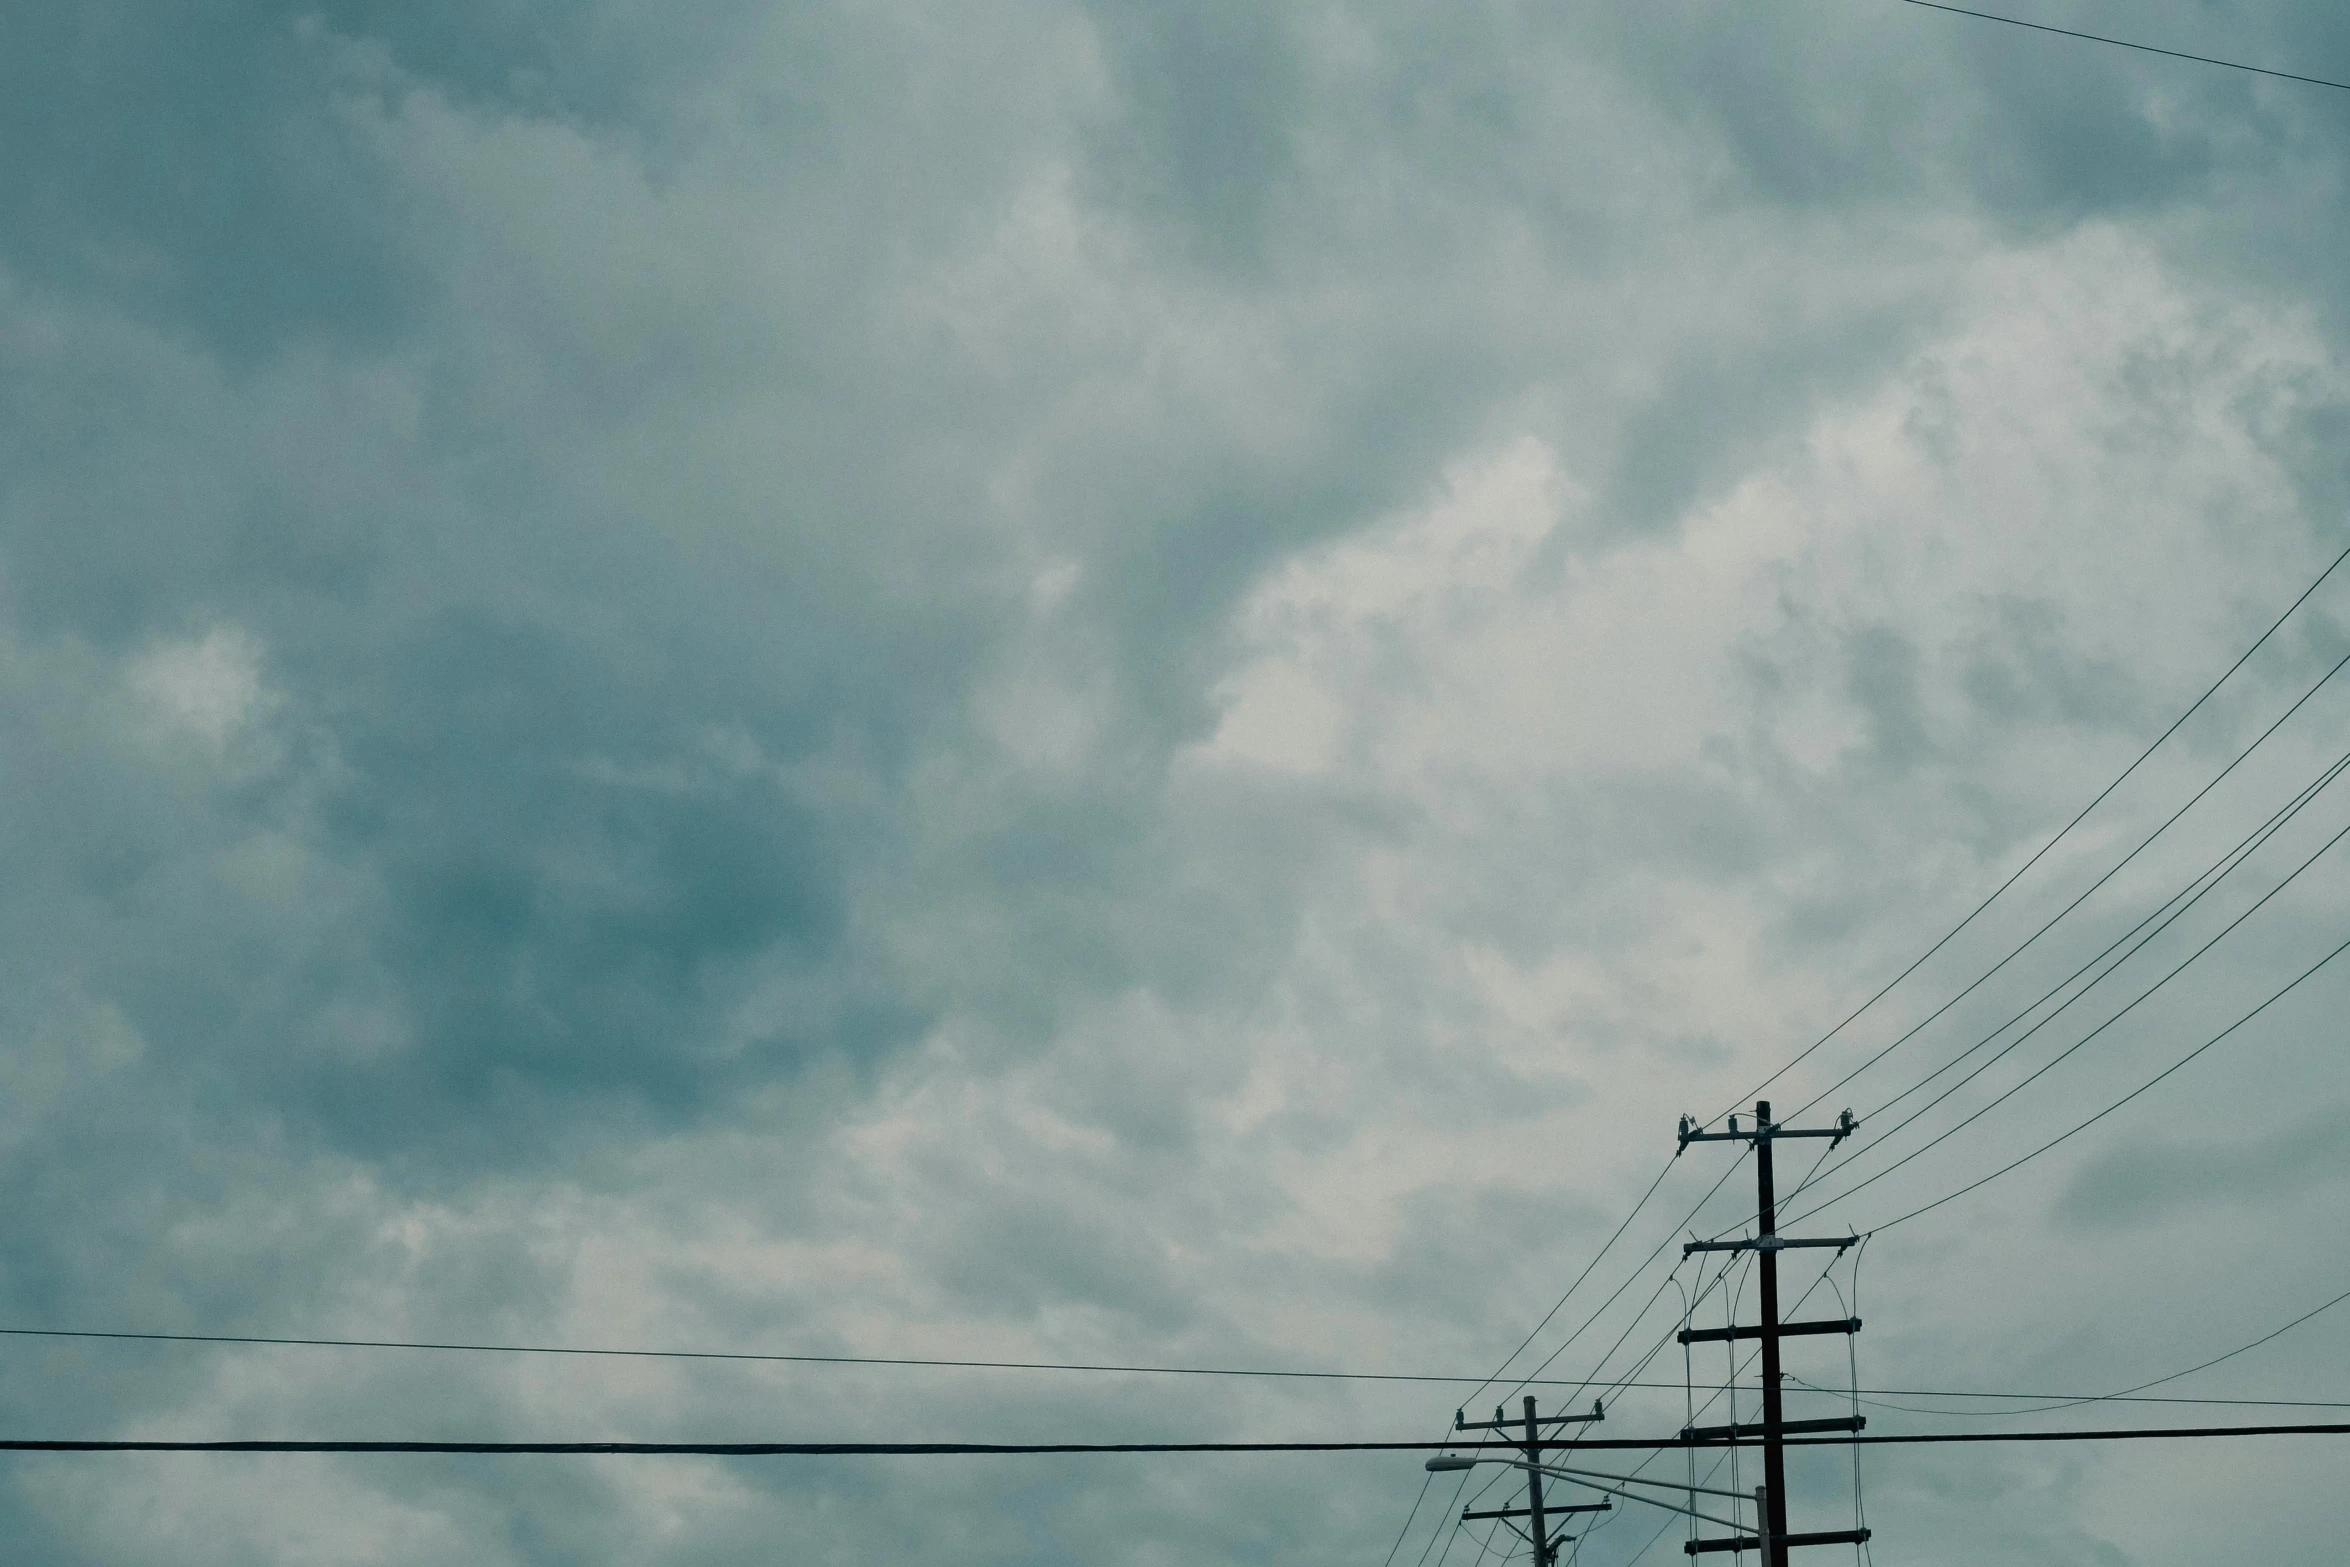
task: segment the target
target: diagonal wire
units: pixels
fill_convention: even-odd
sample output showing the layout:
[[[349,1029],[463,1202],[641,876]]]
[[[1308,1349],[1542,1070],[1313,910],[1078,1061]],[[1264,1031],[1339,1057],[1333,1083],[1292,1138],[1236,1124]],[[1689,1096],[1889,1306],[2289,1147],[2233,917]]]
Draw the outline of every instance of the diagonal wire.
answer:
[[[2144,937],[2063,1002],[1980,1064],[1889,1129],[1874,1136],[1838,1166],[1839,1175],[1850,1168],[1861,1155],[1887,1145],[1903,1131],[2032,1039],[2144,948],[2238,868],[2350,766],[2350,752],[2346,752],[2324,774],[2187,884],[2094,956],[1963,1051],[1899,1093],[1871,1109],[1863,1120],[1872,1120],[1959,1065],[2068,988],[2144,930]],[[1787,1205],[1792,1206],[1794,1197],[1810,1186],[1819,1169],[1818,1164],[1790,1196]],[[2187,963],[2201,956],[2200,949]],[[1909,1157],[1925,1151],[1922,1147]]]
[[[2350,83],[2294,73],[2102,35],[2090,33],[1942,3],[1938,0],[1900,0],[1905,4],[2065,37],[2182,60],[2213,65],[2268,77],[2350,91]]]
[[[2151,925],[2155,928],[2080,990],[1994,1055],[1994,1063],[2033,1036],[2105,979],[2241,866],[2350,767],[2348,751],[2295,797],[2195,877],[2094,956],[1960,1054],[1885,1101],[1871,1108],[1864,1119],[1874,1119],[1960,1064],[2063,991]],[[1890,1131],[1874,1136],[1866,1148],[1880,1145],[1948,1095],[1948,1090]],[[1981,1074],[1980,1067],[1955,1087]]]
[[[1509,1366],[1556,1316],[1616,1242],[1645,1208],[1674,1166],[1675,1160],[1669,1159],[1631,1211],[1544,1316],[1486,1380],[1478,1385],[1468,1396],[1474,1399],[1503,1375]],[[1527,1385],[1529,1378],[1520,1381],[1512,1390]]]
[[[2229,1026],[2137,1088],[2043,1145],[1967,1186],[1912,1211],[1873,1227],[1872,1234],[1919,1216],[1982,1187],[2039,1156],[2137,1098],[2227,1038],[2350,948],[2350,940],[2345,941]]]
[[[1611,1304],[1624,1293],[1672,1243],[1673,1239],[1722,1187],[1737,1167],[1733,1162],[1665,1238],[1593,1313],[1526,1377],[1513,1384],[1511,1392],[1528,1385],[1536,1378],[1602,1316]],[[1579,1384],[1576,1397],[1591,1384],[1587,1381]]]
[[[2346,825],[2283,879],[2187,957],[2082,1038],[1979,1109],[1891,1165],[1806,1210],[1794,1222],[1801,1222],[1895,1171],[1977,1121],[2027,1087],[2116,1024],[2254,914],[2346,836],[2350,836],[2350,825]],[[2235,1031],[2327,963],[2343,949],[2338,948],[2220,1034],[2140,1088],[2062,1136],[2069,1137],[2151,1087]],[[1902,1222],[1980,1186],[2055,1145],[2054,1141],[1988,1177],[1892,1222]]]
[[[2110,1394],[2062,1398],[2023,1409],[1953,1410],[1888,1402],[1873,1398],[1862,1400],[1876,1407],[1941,1416],[2000,1418],[2056,1411],[2094,1403],[2128,1401],[2244,1403],[2304,1407],[2332,1407],[2318,1401],[2223,1400],[2140,1400],[2136,1397],[2148,1389],[2172,1383],[2265,1345],[2349,1299],[2350,1291],[2346,1291],[2264,1335],[2200,1363]]]
[[[2231,774],[2346,666],[2350,666],[2350,654],[2345,655],[2207,783],[2086,889],[1999,960],[1919,1022],[1792,1113],[1790,1119],[1804,1115],[1906,1043],[1998,973],[2110,881]]]
[[[1980,903],[1911,964],[1836,1025],[1732,1103],[1733,1109],[1754,1097],[1831,1040],[1955,938],[2131,776],[2225,684],[2350,556],[2350,547],[2335,557],[2249,648],[2117,776]]]

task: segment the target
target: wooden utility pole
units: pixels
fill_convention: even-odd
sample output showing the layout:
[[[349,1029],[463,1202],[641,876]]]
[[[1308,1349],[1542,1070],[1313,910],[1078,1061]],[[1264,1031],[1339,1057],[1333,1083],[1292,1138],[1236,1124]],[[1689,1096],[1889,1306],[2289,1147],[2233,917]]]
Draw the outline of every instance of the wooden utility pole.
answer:
[[[1734,1440],[1759,1434],[1763,1441],[1765,1484],[1757,1490],[1758,1535],[1690,1540],[1684,1547],[1689,1554],[1758,1550],[1767,1567],[1788,1567],[1788,1550],[1797,1546],[1858,1543],[1871,1537],[1867,1529],[1791,1534],[1787,1522],[1784,1438],[1790,1434],[1860,1430],[1865,1423],[1859,1416],[1788,1422],[1784,1417],[1780,1343],[1785,1337],[1857,1333],[1862,1325],[1858,1318],[1790,1324],[1779,1320],[1778,1253],[1791,1248],[1833,1248],[1840,1252],[1855,1243],[1854,1238],[1790,1239],[1777,1234],[1772,1147],[1781,1138],[1830,1137],[1832,1147],[1852,1132],[1856,1124],[1847,1110],[1832,1128],[1800,1130],[1780,1127],[1771,1121],[1768,1101],[1757,1102],[1753,1129],[1740,1132],[1735,1114],[1724,1132],[1697,1131],[1685,1117],[1679,1129],[1680,1148],[1706,1140],[1750,1142],[1756,1159],[1758,1216],[1756,1236],[1749,1240],[1688,1243],[1683,1252],[1750,1250],[1757,1253],[1761,1320],[1757,1326],[1681,1331],[1680,1342],[1758,1339],[1761,1345],[1763,1420],[1759,1431],[1736,1426],[1689,1428],[1682,1433],[1688,1441]]]
[[[1557,1546],[1571,1537],[1548,1534],[1550,1516],[1611,1510],[1608,1503],[1546,1506],[1540,1468],[1543,1447],[1542,1427],[1592,1423],[1604,1419],[1604,1405],[1596,1401],[1588,1414],[1538,1416],[1536,1398],[1530,1394],[1523,1399],[1522,1440],[1518,1443],[1525,1456],[1524,1466],[1528,1483],[1528,1507],[1464,1512],[1461,1520],[1500,1519],[1533,1545],[1535,1567],[1555,1567]],[[1507,1419],[1501,1406],[1496,1406],[1492,1422],[1467,1423],[1464,1411],[1456,1411],[1455,1430],[1505,1430],[1517,1423]],[[1527,1518],[1529,1526],[1521,1531],[1513,1520]]]

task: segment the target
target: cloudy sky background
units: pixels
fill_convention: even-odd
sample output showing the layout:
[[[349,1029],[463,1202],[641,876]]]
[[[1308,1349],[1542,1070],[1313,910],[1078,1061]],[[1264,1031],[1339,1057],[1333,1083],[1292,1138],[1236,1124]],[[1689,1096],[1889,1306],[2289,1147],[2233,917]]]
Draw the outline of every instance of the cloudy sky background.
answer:
[[[1717,1115],[1923,953],[2139,754],[2350,542],[2350,95],[2022,32],[1887,1],[1376,4],[122,3],[0,6],[0,966],[0,1326],[1485,1375],[1538,1323],[1668,1161],[1677,1114]],[[1388,1457],[801,1460],[15,1458],[0,1466],[0,1530],[24,1561],[87,1563],[1383,1562],[1425,1476]],[[2013,1176],[1874,1239],[1859,1268],[1866,1386],[2095,1393],[2157,1378],[2259,1336],[2342,1291],[2345,958],[2157,1089]],[[259,1349],[18,1338],[0,1342],[0,1422],[15,1436],[1014,1441],[1431,1438],[1473,1388]],[[2264,1444],[1887,1450],[1868,1459],[1868,1514],[1886,1563],[2321,1563],[2339,1555],[2342,1452]],[[2010,894],[1772,1092],[1799,1105],[1925,1017],[2117,862],[2350,651],[2347,569]],[[2062,1067],[1810,1226],[1868,1229],[1988,1173],[2140,1084],[2350,937],[2346,844]],[[1813,1114],[1872,1109],[1961,1052],[2188,883],[2350,746],[2345,676],[2040,943]],[[2350,782],[2321,795],[2110,980],[1822,1193],[1885,1166],[2086,1034],[2350,824]],[[1623,1375],[1679,1310],[1660,1263],[1574,1335],[1731,1162],[1695,1148],[1507,1377]],[[2017,0],[2033,19],[2350,80],[2350,16],[2336,5]],[[2325,1318],[2166,1392],[2350,1400],[2350,1322]],[[1607,1435],[1667,1433],[1684,1417],[1676,1350],[1612,1411]],[[1852,1511],[1842,1459],[1802,1461],[1796,1515],[1830,1529]],[[2054,1412],[2041,1425],[2251,1419],[2263,1410],[2135,1405]],[[1441,1522],[1433,1488],[1393,1560],[1477,1559]],[[1636,1511],[1593,1533],[1581,1562],[1629,1563],[1664,1517]],[[1872,1431],[2000,1424],[1914,1397]],[[1790,1367],[1841,1387],[1842,1352],[1815,1340]],[[1736,1225],[1743,1169],[1693,1224]]]

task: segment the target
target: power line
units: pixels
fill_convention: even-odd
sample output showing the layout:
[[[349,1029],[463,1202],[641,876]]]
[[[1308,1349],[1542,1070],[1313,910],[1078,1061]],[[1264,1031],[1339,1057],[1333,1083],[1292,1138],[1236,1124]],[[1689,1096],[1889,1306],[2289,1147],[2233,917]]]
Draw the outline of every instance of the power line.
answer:
[[[856,1356],[361,1339],[0,1327],[0,1336],[253,1346],[343,1348],[760,1363],[1102,1373],[1487,1386],[1492,1379],[1463,1376],[1275,1368],[1243,1368],[1103,1363],[1076,1363],[912,1357]],[[1569,1378],[1524,1385],[1580,1386]]]
[[[1778,1068],[1752,1091],[1738,1097],[1741,1104],[1772,1084],[1838,1035],[1851,1023],[1878,1003],[1897,986],[1913,974],[1954,939],[1995,901],[2027,873],[2049,852],[2129,778],[2168,740],[2200,710],[2221,687],[2247,664],[2250,660],[2345,561],[2350,559],[2350,548],[2345,548],[2312,580],[2292,602],[2216,680],[2208,687],[2155,738],[2143,751],[2093,798],[2062,828],[2042,845],[2019,867],[1972,910],[1915,960],[1838,1023]],[[1558,1300],[1520,1343],[1504,1360],[1489,1381],[1496,1381],[1506,1372],[1507,1368],[1534,1340],[1589,1277],[1606,1254],[1621,1237],[1653,1198],[1671,1168],[1669,1161],[1666,1166],[1650,1184],[1632,1210],[1572,1282]],[[1625,1290],[1630,1287],[1664,1249],[1664,1245],[1660,1245],[1648,1258],[1643,1260],[1588,1320],[1552,1351],[1536,1369],[1533,1376],[1538,1378],[1542,1370],[1557,1359],[1559,1355],[1596,1322]],[[2314,691],[2314,686],[2312,691],[2303,695],[2284,716],[2271,725],[2261,737],[2262,741],[2306,701]],[[2219,778],[2215,778],[2195,797],[2199,799],[2219,782]],[[1691,1218],[1713,1194],[1709,1191],[1706,1198],[1701,1198],[1696,1208],[1692,1209]],[[1521,1387],[1533,1384],[1533,1377],[1520,1379],[1516,1385]],[[2235,764],[2231,763],[2219,776],[2223,779]],[[2257,747],[2260,741],[2255,740],[2253,748],[2248,748],[2244,754],[2249,754],[2250,749]],[[2176,821],[2177,815],[2184,814],[2184,807],[2171,818]],[[1610,1357],[1614,1352],[1619,1345],[1610,1348]],[[1635,1325],[1640,1318],[1637,1314],[1634,1319]],[[2081,900],[2075,899],[2074,908]],[[2325,682],[2321,680],[2318,685],[2322,686]],[[2069,907],[2064,913],[2072,912]],[[1408,1517],[1405,1527],[1409,1528]],[[2327,679],[2332,678],[2330,670]],[[2114,870],[2119,871],[2120,866],[2116,866]],[[2237,762],[2243,760],[2239,755]],[[2195,802],[2190,800],[2189,807]],[[2157,829],[2158,836],[2162,829]]]
[[[1962,1063],[2058,995],[2108,957],[2146,932],[2127,952],[1978,1067],[1888,1131],[1875,1135],[1862,1151],[1880,1146],[2044,1029],[2147,946],[2250,859],[2350,767],[2350,751],[2346,751],[2298,795],[2114,941],[1958,1055],[1867,1112],[1861,1119],[1872,1121]]]
[[[90,1330],[0,1328],[0,1335],[230,1345],[484,1351],[497,1353],[924,1367],[1325,1380],[1374,1381],[1480,1386],[1491,1380],[1463,1375],[1375,1373],[1264,1368],[1228,1368],[926,1359],[903,1357],[827,1357],[693,1351],[466,1344],[400,1341],[218,1335],[105,1332]],[[2350,1408],[2350,1401],[2190,1397],[2138,1397],[2133,1394],[2081,1395],[2067,1393],[1864,1387],[1860,1392],[1875,1396],[2063,1402],[2139,1402],[2161,1404],[2296,1408]],[[1522,1386],[1606,1390],[1678,1391],[1683,1384],[1635,1379],[1534,1378]],[[2327,1304],[2350,1300],[2350,1292]]]
[[[2225,780],[2350,663],[2350,655],[2346,655],[2308,688],[2297,700],[2191,797],[2089,886],[2007,954],[1896,1039],[1886,1045],[1793,1112],[1797,1116],[1804,1115],[1905,1044],[1996,975],[2107,884]],[[2339,763],[2305,794],[2323,787],[2333,774],[2350,765],[2350,752],[2345,752]],[[1899,1101],[1898,1095],[1871,1115]],[[1808,1177],[1796,1190],[1810,1183]]]
[[[1855,1391],[1864,1396],[2045,1402],[2052,1409],[2100,1403],[2143,1403],[2163,1405],[2268,1408],[2350,1409],[2350,1400],[2268,1399],[2233,1397],[2144,1396],[2131,1392],[2090,1395],[2075,1394],[1876,1388],[1843,1389],[1802,1382],[1799,1378],[1789,1377],[1810,1392],[1840,1397]],[[1884,1405],[1912,1412],[1942,1416],[1978,1414],[2009,1418],[2039,1410],[1962,1411],[1935,1407]],[[2215,1360],[2140,1386],[2155,1386],[2216,1364]],[[2264,1339],[2235,1351],[2230,1356],[2268,1341]]]
[[[1985,1105],[1891,1165],[1810,1207],[1795,1222],[1803,1221],[1900,1168],[1988,1114],[2112,1027],[2245,921],[2350,832],[2346,825],[2290,874],[2177,965],[2076,1042]],[[2328,963],[2350,944],[2344,943],[2228,1027],[2140,1088],[2038,1149],[1984,1179],[1875,1229],[1887,1228],[1973,1190],[2029,1160],[2122,1106],[2227,1037]]]
[[[1980,1064],[1888,1130],[1877,1134],[1839,1167],[1839,1174],[1844,1174],[1859,1157],[1889,1144],[1899,1134],[2056,1021],[2060,1016],[2115,973],[2243,864],[2339,777],[2346,770],[2350,770],[2350,751],[2345,752],[2310,784],[2185,885],[2096,954],[1958,1054],[1895,1095],[1869,1110],[1861,1120],[1872,1121],[1913,1093],[1925,1088],[1946,1072],[1956,1068],[2049,1002],[2137,937],[2137,943],[2062,1002]],[[2119,1018],[2119,1012],[2003,1096],[1877,1174],[1886,1175],[1932,1148],[2056,1065]],[[1818,1172],[1817,1164],[1790,1196],[1790,1203],[1811,1187]],[[1826,1201],[1833,1202],[1879,1177],[1873,1176]],[[2196,960],[2213,943],[2207,943],[2182,964],[2182,968]],[[2307,862],[2286,878],[2287,884],[2307,866]],[[2281,884],[2262,897],[2261,902],[2283,889]],[[2176,975],[2177,970],[2157,983],[2156,989]],[[1862,1069],[1887,1053],[1882,1051]],[[1806,1211],[1816,1213],[1824,1203]],[[2349,656],[2342,663],[2350,664]]]
[[[1453,1444],[1419,1441],[1124,1443],[731,1443],[276,1440],[210,1441],[51,1439],[0,1439],[0,1451],[77,1453],[434,1454],[581,1456],[1006,1456],[1257,1453],[1429,1452],[1447,1449],[1517,1455],[1524,1444]],[[1916,1445],[2214,1439],[2299,1435],[2350,1435],[2349,1423],[2019,1432],[1947,1432],[1784,1439],[1789,1446]],[[1676,1437],[1653,1439],[1544,1439],[1537,1444],[1544,1450],[1656,1451],[1665,1449],[1761,1446],[1762,1438],[1712,1438],[1695,1441]]]
[[[2088,961],[1958,1055],[1867,1113],[1869,1121],[1967,1060],[2136,937],[2138,942],[2042,1018],[1885,1132],[1880,1133],[1839,1166],[1838,1175],[1846,1174],[1861,1157],[1889,1145],[1905,1130],[1980,1077],[2049,1026],[2144,949],[2244,862],[2350,763],[2349,751],[2318,783],[2225,856]],[[1811,1214],[1909,1163],[1985,1115],[2075,1053],[2209,950],[2221,938],[2216,936],[2152,986],[2048,1062],[1984,1106],[1883,1169],[1807,1210]],[[2308,867],[2306,862],[2260,900],[2264,902]],[[1790,1203],[1813,1184],[1809,1176],[1790,1197]],[[2261,905],[2257,902],[2233,923],[2238,923]]]
[[[2140,1397],[2147,1389],[2180,1380],[2265,1345],[2349,1299],[2350,1291],[2345,1291],[2274,1330],[2202,1362],[2107,1395],[2049,1395],[2038,1407],[2022,1410],[1945,1411],[1867,1400],[1879,1407],[1934,1414],[1950,1413],[2006,1418],[2106,1402],[2135,1402],[2325,1408],[2346,1407],[2350,1404],[2312,1400],[2267,1400]],[[2021,1394],[1983,1394],[1985,1398],[2017,1399]],[[1855,1394],[1887,1392],[1891,1390],[1854,1389]],[[1946,1396],[1915,1393],[1901,1396]],[[1823,1393],[1840,1390],[1813,1388]]]
[[[2166,57],[2219,66],[2263,76],[2350,91],[2350,83],[2287,72],[2209,56],[2150,45],[1941,3],[1937,0],[1901,0],[1905,4],[2017,27]]]
[[[2134,773],[2232,678],[2350,556],[2350,548],[2346,548],[2331,561],[2237,659],[2204,691],[2150,744],[2065,825],[1972,910],[1921,955],[1837,1024],[1778,1068],[1752,1091],[1738,1097],[1741,1103],[1768,1087],[1838,1035],[1845,1028],[1926,963],[1997,900]],[[1504,1360],[1487,1383],[1497,1380],[1536,1337],[1588,1278],[1607,1252],[1626,1231],[1653,1197],[1672,1167],[1668,1161],[1629,1213],[1558,1300],[1522,1341]],[[1643,1260],[1588,1320],[1550,1353],[1531,1377],[1519,1379],[1518,1387],[1533,1385],[1533,1380],[1604,1313],[1665,1248],[1661,1245]],[[1711,1190],[1691,1212],[1691,1218],[1713,1194]],[[2284,719],[2280,718],[2261,738],[2265,740]],[[2284,717],[2289,717],[2302,703],[2297,701]],[[2206,793],[2219,781],[2215,778],[2202,793]],[[1635,1326],[1644,1311],[1633,1318]],[[1407,1516],[1405,1531],[1409,1530],[1410,1522]],[[1419,1503],[1417,1498],[1413,1507],[1416,1513]],[[2232,764],[2220,776],[2234,769]],[[2309,693],[2305,693],[2301,701],[2307,701]]]
[[[1633,1208],[1543,1317],[1491,1375],[1479,1384],[1479,1389],[1496,1381],[1557,1314],[1644,1209],[1673,1169],[1675,1161],[1669,1159]],[[1514,1386],[1520,1387],[1531,1385],[1531,1379],[1524,1379]]]
[[[1727,1182],[1730,1171],[1726,1170],[1664,1239],[1582,1324],[1553,1350],[1527,1378],[1520,1379],[1510,1390],[1531,1385],[1535,1379],[1603,1315],[1616,1299],[1620,1298],[1671,1244],[1674,1235],[1680,1232]]]
[[[1732,1110],[1750,1101],[1823,1046],[1928,961],[1996,901],[2130,777],[2220,689],[2224,686],[2350,556],[2348,547],[2328,564],[2279,617],[2184,711],[2117,776],[2006,879],[1924,953],[1846,1017],[1731,1104]]]
[[[1872,1228],[1871,1234],[1908,1221],[1971,1192],[2034,1159],[2137,1098],[2237,1031],[2350,948],[2350,940],[2346,940],[2222,1031],[2137,1088],[2041,1146],[1976,1181],[1930,1203]]]

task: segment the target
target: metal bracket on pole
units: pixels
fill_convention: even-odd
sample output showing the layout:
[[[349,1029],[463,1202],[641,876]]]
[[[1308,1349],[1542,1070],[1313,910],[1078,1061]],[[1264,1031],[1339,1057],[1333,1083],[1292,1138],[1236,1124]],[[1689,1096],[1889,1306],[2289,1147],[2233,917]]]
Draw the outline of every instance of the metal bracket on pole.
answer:
[[[1829,1334],[1857,1334],[1862,1328],[1862,1319],[1854,1318],[1780,1325],[1779,1331],[1781,1338]],[[1677,1334],[1677,1341],[1684,1344],[1756,1339],[1761,1337],[1762,1329],[1754,1326],[1715,1329],[1683,1330]]]
[[[1496,1406],[1494,1421],[1470,1423],[1465,1421],[1465,1410],[1456,1410],[1455,1431],[1487,1430],[1524,1427],[1524,1418],[1506,1419],[1502,1407]],[[1538,1416],[1535,1422],[1541,1426],[1564,1424],[1587,1424],[1605,1420],[1604,1400],[1595,1399],[1592,1411],[1583,1414]]]
[[[1780,1421],[1774,1429],[1781,1435],[1806,1435],[1833,1432],[1858,1432],[1865,1428],[1865,1417],[1854,1416]],[[1774,1428],[1761,1423],[1683,1428],[1680,1434],[1683,1441],[1693,1443],[1769,1436]]]
[[[1788,1238],[1774,1233],[1735,1241],[1695,1241],[1684,1243],[1683,1257],[1696,1253],[1749,1250],[1773,1253],[1789,1249],[1833,1248],[1840,1253],[1860,1243],[1858,1235],[1841,1238]]]
[[[1735,1113],[1727,1118],[1728,1131],[1706,1132],[1687,1114],[1681,1116],[1677,1132],[1677,1155],[1694,1142],[1735,1140],[1756,1143],[1785,1138],[1829,1137],[1831,1150],[1856,1131],[1860,1123],[1847,1108],[1831,1127],[1807,1129],[1786,1128],[1758,1117],[1753,1129],[1740,1131]]]

